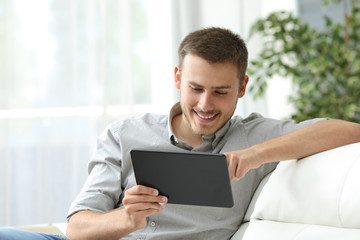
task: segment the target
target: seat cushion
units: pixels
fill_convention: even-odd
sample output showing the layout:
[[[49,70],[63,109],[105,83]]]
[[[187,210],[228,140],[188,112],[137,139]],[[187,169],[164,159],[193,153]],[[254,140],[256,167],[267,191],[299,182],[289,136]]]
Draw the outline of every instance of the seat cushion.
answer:
[[[262,220],[252,220],[246,231],[242,240],[288,240],[292,239],[301,240],[317,240],[321,239],[326,240],[358,240],[360,235],[360,229],[350,229],[333,227],[317,225],[301,224],[291,223],[286,223],[270,221]]]

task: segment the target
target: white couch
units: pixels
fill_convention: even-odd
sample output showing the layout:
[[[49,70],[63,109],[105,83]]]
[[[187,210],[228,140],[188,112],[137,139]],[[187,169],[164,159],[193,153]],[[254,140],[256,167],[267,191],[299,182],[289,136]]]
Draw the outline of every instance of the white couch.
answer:
[[[326,240],[360,240],[360,142],[313,155],[303,159],[280,162],[275,171],[264,179],[258,188],[248,209],[244,222],[232,240],[264,240],[268,239],[285,240],[293,239],[300,240]]]
[[[288,240],[292,239],[301,240],[360,240],[360,142],[310,156],[300,160],[293,160],[281,162],[274,172],[265,177],[259,186],[248,209],[244,222],[231,240]],[[66,223],[43,226],[30,226],[25,230],[50,233],[65,233]]]

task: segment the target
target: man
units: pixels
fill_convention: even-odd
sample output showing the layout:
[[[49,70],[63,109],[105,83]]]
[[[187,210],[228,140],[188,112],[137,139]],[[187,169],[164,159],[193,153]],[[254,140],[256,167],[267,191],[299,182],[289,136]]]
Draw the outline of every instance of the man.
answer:
[[[68,236],[73,239],[229,239],[239,226],[252,195],[262,177],[274,169],[277,161],[304,157],[322,151],[360,140],[360,129],[359,125],[338,120],[314,120],[296,124],[289,121],[281,121],[265,119],[255,113],[245,120],[238,117],[232,118],[238,99],[244,96],[248,80],[245,74],[247,63],[247,50],[243,41],[230,31],[218,28],[209,28],[191,33],[184,39],[179,48],[179,66],[175,67],[175,87],[180,90],[180,104],[175,105],[171,111],[169,117],[150,115],[114,123],[100,136],[97,154],[89,165],[90,175],[83,189],[70,209],[69,215]],[[229,170],[232,181],[232,186],[236,205],[232,209],[228,209],[175,205],[162,205],[167,202],[166,197],[158,195],[157,190],[135,184],[129,153],[131,148],[143,148],[160,150],[216,152],[224,152],[228,160]]]
[[[191,33],[184,39],[179,48],[179,65],[175,67],[175,87],[180,90],[180,102],[171,109],[169,116],[162,116],[151,114],[126,119],[112,123],[99,137],[96,153],[89,165],[89,176],[82,190],[69,210],[67,236],[73,240],[82,239],[229,239],[239,227],[252,196],[258,184],[264,176],[275,168],[278,161],[303,157],[343,145],[360,141],[360,125],[339,120],[314,119],[296,124],[291,121],[282,121],[264,118],[258,114],[252,114],[244,119],[238,116],[233,116],[238,99],[243,97],[249,80],[245,73],[247,65],[247,49],[242,39],[237,35],[225,29],[217,28],[208,28]],[[160,195],[157,189],[136,185],[129,152],[133,148],[143,148],[155,150],[190,151],[224,153],[227,158],[235,205],[230,209],[170,204],[165,205],[167,198]]]

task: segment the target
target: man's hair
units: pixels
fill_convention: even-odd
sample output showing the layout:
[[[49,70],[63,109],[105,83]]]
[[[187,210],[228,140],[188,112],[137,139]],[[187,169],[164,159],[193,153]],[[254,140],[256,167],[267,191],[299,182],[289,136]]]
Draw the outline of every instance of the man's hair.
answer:
[[[192,32],[185,37],[181,43],[178,50],[179,62],[179,68],[182,69],[182,66],[185,56],[190,53],[200,57],[211,63],[224,63],[229,62],[235,64],[238,68],[239,77],[240,79],[240,84],[244,79],[247,66],[248,56],[248,52],[245,43],[241,37],[227,29],[215,27],[211,27]]]

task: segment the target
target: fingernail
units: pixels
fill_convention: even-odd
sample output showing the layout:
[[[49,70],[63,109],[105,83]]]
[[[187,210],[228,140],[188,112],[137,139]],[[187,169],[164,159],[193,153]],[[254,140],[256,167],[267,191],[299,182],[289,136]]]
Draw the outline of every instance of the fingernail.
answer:
[[[167,198],[166,197],[162,197],[162,202],[167,202]]]

